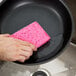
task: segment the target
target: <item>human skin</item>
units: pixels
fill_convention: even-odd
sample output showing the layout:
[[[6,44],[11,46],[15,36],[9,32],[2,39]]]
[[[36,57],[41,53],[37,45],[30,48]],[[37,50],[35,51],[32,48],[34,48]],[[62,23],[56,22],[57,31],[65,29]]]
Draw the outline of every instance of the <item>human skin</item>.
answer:
[[[22,41],[18,39],[15,39],[9,36],[11,35],[8,34],[1,34],[0,37],[0,60],[5,61],[18,61],[23,62],[28,59],[30,58],[30,57],[33,53],[33,51],[37,51],[37,48],[32,44],[28,42]]]

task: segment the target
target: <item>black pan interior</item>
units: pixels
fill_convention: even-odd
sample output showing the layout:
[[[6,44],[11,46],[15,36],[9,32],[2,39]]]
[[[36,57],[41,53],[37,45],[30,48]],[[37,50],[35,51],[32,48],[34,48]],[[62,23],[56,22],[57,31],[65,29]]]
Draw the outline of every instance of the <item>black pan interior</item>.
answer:
[[[61,1],[59,0],[6,0],[0,7],[0,33],[8,33],[12,34],[23,27],[35,21],[39,22],[40,25],[44,28],[46,32],[50,35],[51,39],[50,41],[41,47],[40,47],[36,53],[35,51],[32,57],[31,55],[31,58],[23,63],[19,63],[21,64],[32,64],[44,62],[49,60],[53,58],[59,54],[68,42],[70,38],[72,31],[72,21],[70,15],[68,11]],[[20,62],[16,62],[18,63]]]

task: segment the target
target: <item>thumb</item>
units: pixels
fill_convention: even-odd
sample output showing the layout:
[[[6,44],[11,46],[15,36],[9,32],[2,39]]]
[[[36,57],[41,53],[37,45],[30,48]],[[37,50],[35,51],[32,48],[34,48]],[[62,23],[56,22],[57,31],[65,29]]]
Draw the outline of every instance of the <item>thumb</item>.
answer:
[[[1,34],[1,36],[9,37],[11,35],[9,34]]]

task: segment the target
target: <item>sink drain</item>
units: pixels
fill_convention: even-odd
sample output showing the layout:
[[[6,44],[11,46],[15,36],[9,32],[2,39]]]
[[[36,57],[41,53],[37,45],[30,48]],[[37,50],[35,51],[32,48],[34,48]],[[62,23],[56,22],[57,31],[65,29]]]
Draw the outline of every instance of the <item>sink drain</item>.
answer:
[[[51,76],[51,73],[47,70],[43,68],[41,68],[31,74],[31,76]]]
[[[41,71],[38,71],[36,72],[31,76],[48,76],[45,72]]]

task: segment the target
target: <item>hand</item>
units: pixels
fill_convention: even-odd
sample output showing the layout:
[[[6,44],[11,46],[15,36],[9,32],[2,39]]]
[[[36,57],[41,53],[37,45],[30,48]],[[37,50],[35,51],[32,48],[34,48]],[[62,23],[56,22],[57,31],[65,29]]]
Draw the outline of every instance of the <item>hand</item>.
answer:
[[[11,35],[7,34],[1,34],[0,37],[0,60],[7,61],[18,61],[23,62],[28,59],[30,58],[30,57],[33,53],[33,51],[37,51],[37,48],[35,46],[28,42],[23,41],[9,37]]]

